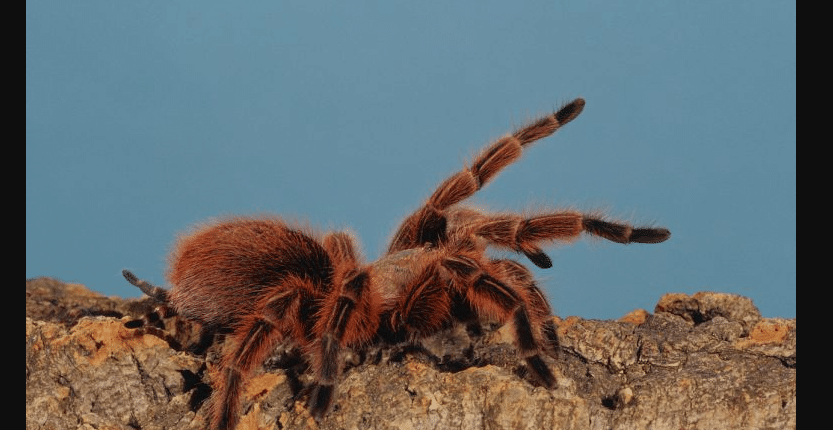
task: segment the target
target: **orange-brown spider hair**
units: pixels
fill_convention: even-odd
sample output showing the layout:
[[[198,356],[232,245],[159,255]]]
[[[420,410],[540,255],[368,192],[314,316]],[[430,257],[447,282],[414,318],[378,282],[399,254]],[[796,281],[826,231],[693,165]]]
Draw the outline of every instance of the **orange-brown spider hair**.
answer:
[[[213,383],[209,412],[210,429],[232,429],[239,418],[242,388],[250,374],[261,365],[281,341],[297,345],[309,361],[315,382],[308,399],[310,413],[320,420],[331,407],[342,368],[342,351],[347,348],[361,349],[372,343],[418,342],[457,323],[473,324],[484,318],[500,323],[510,323],[514,343],[534,382],[551,390],[558,383],[543,356],[557,352],[558,341],[550,307],[529,270],[516,260],[490,258],[488,249],[497,248],[521,253],[540,268],[552,267],[552,261],[541,247],[551,243],[571,241],[586,233],[620,243],[659,243],[671,236],[665,228],[641,227],[606,220],[600,215],[568,210],[525,215],[510,213],[492,214],[463,206],[463,202],[519,157],[531,143],[548,136],[581,114],[586,102],[578,98],[553,113],[495,141],[476,157],[471,165],[442,182],[423,205],[402,221],[384,255],[375,262],[364,264],[351,236],[341,231],[322,235],[288,224],[276,217],[230,218],[203,225],[178,240],[171,254],[168,276],[172,289],[168,291],[152,286],[125,270],[125,278],[166,308],[205,326],[198,352],[213,340],[213,333],[225,333],[225,341]],[[130,321],[129,327],[140,327],[144,322]]]

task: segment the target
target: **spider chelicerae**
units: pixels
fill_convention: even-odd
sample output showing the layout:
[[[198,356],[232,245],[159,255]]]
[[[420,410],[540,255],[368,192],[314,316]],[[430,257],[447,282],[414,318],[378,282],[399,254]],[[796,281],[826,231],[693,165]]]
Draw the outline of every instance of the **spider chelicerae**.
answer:
[[[510,322],[515,347],[534,381],[552,390],[557,380],[540,355],[558,344],[549,304],[527,268],[515,260],[490,257],[486,250],[496,248],[521,253],[538,267],[549,268],[553,264],[541,246],[554,242],[575,240],[584,232],[619,243],[661,243],[670,237],[667,228],[639,227],[606,220],[600,215],[567,210],[525,215],[514,213],[489,213],[461,205],[534,142],[548,136],[578,116],[586,105],[583,99],[575,99],[548,116],[539,119],[492,143],[467,167],[442,182],[425,203],[401,223],[384,255],[371,264],[362,260],[352,235],[339,231],[321,234],[274,217],[233,217],[200,225],[177,241],[170,256],[167,276],[171,290],[155,287],[124,270],[125,278],[165,307],[167,315],[177,314],[202,325],[204,334],[226,333],[210,403],[210,429],[232,429],[238,420],[241,390],[247,379],[281,342],[293,342],[309,361],[315,383],[307,404],[312,415],[320,420],[330,408],[343,365],[343,350],[381,343],[416,342],[460,322],[482,317],[501,324]]]

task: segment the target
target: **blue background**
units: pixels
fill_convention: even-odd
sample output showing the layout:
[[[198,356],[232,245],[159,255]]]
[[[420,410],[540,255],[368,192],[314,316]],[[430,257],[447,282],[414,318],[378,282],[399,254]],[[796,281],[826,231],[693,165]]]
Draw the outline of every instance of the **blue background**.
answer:
[[[570,208],[606,211],[612,218],[669,227],[673,238],[660,245],[619,245],[594,238],[548,249],[555,267],[536,271],[557,315],[615,319],[636,308],[652,309],[662,293],[710,290],[751,296],[766,317],[796,317],[796,68],[795,3],[778,1],[631,1],[401,2],[397,1],[317,2],[287,1],[201,2],[26,1],[26,277],[47,276],[84,284],[104,294],[136,298],[140,293],[120,276],[124,267],[162,286],[168,249],[176,235],[202,220],[223,215],[273,213],[322,229],[349,228],[359,237],[367,260],[379,257],[400,220],[418,206],[445,177],[459,170],[481,147],[518,126],[578,96],[588,100],[584,114],[552,137],[539,142],[470,201],[478,206],[506,211]]]

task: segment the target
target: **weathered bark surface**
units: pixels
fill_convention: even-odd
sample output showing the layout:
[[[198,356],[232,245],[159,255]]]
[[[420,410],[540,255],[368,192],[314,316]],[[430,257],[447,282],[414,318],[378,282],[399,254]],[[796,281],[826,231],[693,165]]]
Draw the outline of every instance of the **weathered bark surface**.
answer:
[[[309,417],[303,402],[310,379],[291,352],[277,353],[247,385],[240,429],[650,429],[773,429],[796,428],[796,320],[763,318],[749,299],[735,295],[703,292],[694,295],[668,294],[661,298],[653,314],[638,310],[617,321],[585,320],[574,316],[557,322],[562,351],[558,357],[545,357],[558,379],[558,388],[549,390],[531,384],[504,328],[471,339],[463,328],[426,341],[422,352],[386,347],[352,355],[337,390],[334,409],[320,424]],[[219,344],[202,357],[178,350],[194,340],[192,326],[175,318],[165,320],[166,330],[124,328],[124,323],[151,310],[148,300],[106,298],[79,286],[46,279],[27,280],[26,359],[26,413],[27,429],[199,429],[205,426],[204,401],[211,392],[210,380]]]

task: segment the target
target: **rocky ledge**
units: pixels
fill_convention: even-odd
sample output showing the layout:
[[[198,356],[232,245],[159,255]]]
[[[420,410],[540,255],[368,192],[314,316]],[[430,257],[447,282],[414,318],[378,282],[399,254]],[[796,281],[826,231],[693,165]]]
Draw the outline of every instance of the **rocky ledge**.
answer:
[[[703,292],[692,295],[665,294],[652,313],[639,309],[616,321],[587,320],[576,317],[555,320],[562,349],[557,355],[544,357],[558,379],[558,387],[550,391],[530,383],[521,360],[517,360],[505,328],[489,329],[475,337],[461,328],[426,341],[421,348],[382,348],[351,354],[334,399],[334,409],[319,423],[309,416],[304,402],[310,382],[302,360],[289,348],[277,351],[258,374],[247,382],[240,429],[783,429],[796,427],[796,319],[763,318],[750,299],[730,294]],[[194,340],[191,324],[173,318],[164,320],[165,329],[127,329],[124,324],[151,311],[149,300],[103,297],[77,284],[66,284],[46,277],[26,281],[26,429],[202,429],[205,425],[204,403],[211,392],[210,379],[217,354],[215,345],[204,355],[192,355],[181,348]]]

